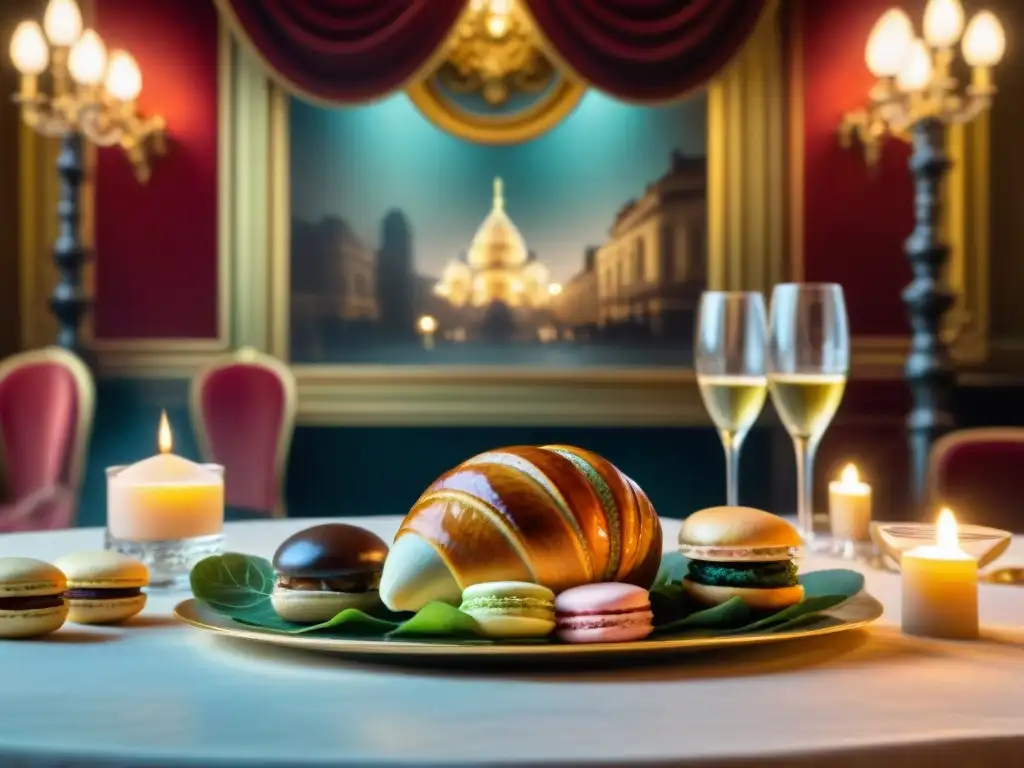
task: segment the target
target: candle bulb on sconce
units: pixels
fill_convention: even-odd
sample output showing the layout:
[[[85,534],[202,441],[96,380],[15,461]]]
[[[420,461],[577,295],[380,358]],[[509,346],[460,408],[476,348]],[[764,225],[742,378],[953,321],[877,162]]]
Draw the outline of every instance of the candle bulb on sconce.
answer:
[[[23,100],[29,100],[35,98],[37,91],[37,77],[47,69],[50,60],[49,51],[42,30],[35,21],[23,21],[16,28],[9,47],[10,56],[16,68],[22,74],[19,94],[16,98]]]
[[[972,69],[972,78],[971,89],[984,92],[990,92],[994,90],[992,82],[991,70],[1002,58],[1005,52],[1006,42],[1005,33],[997,18],[990,11],[980,11],[969,23],[962,40],[962,53],[965,61]]]
[[[86,87],[99,85],[103,79],[107,64],[107,51],[104,43],[95,31],[87,29],[82,34],[78,41],[71,47],[67,60],[68,71],[74,81],[80,85]]]
[[[79,8],[75,0],[52,0],[48,4],[44,13],[43,25],[48,39],[54,46],[69,48],[79,39],[83,31],[83,19]]]
[[[928,45],[937,49],[949,49],[959,40],[964,28],[965,15],[963,7],[959,0],[933,0],[926,5],[923,20],[923,36]]]
[[[870,33],[865,50],[865,65],[878,80],[867,95],[867,105],[844,115],[838,127],[839,142],[847,148],[859,143],[868,166],[877,167],[887,136],[910,141],[913,149],[909,163],[914,182],[915,225],[904,245],[914,279],[903,293],[913,334],[904,372],[914,398],[907,422],[911,459],[910,495],[917,515],[922,514],[927,496],[928,461],[933,441],[953,427],[952,397],[956,373],[943,330],[946,316],[956,299],[944,282],[950,248],[940,239],[943,186],[951,164],[946,148],[947,125],[969,123],[990,108],[996,91],[991,72],[1005,52],[1005,32],[995,15],[983,10],[967,21],[961,0],[927,0],[922,20],[922,36],[917,38],[910,16],[895,7],[881,16]],[[972,71],[970,85],[962,89],[952,72],[958,41],[965,61]]]
[[[130,104],[137,98],[142,88],[142,78],[141,73],[133,57],[124,50],[115,50],[111,54],[107,69],[105,84],[106,91],[115,99],[125,104]]]

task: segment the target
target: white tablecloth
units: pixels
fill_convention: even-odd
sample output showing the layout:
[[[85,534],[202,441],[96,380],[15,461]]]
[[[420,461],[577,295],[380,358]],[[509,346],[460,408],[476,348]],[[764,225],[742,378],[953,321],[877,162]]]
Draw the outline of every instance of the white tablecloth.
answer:
[[[169,615],[174,603],[188,595],[152,596],[144,614],[118,629],[66,626],[46,640],[0,643],[0,766],[281,766],[531,764],[756,765],[1024,765],[1024,587],[983,586],[980,604],[986,639],[973,643],[924,641],[899,634],[899,579],[894,575],[869,571],[866,587],[886,604],[885,618],[870,630],[778,645],[681,656],[661,665],[626,670],[531,673],[441,672],[367,665],[220,638],[177,624]],[[102,546],[99,528],[64,532],[0,536],[0,556],[21,555],[50,560],[74,550]],[[236,523],[228,527],[228,548],[269,557],[285,536],[316,521]],[[398,517],[350,519],[391,540]],[[1024,542],[1017,540],[1001,564],[1024,564]],[[674,543],[678,522],[665,520],[666,543]],[[835,567],[837,561],[811,558],[804,568]]]

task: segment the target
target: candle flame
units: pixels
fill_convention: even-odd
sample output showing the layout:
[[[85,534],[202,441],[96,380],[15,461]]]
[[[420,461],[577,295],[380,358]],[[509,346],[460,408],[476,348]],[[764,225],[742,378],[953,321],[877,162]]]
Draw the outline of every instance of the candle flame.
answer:
[[[857,485],[860,481],[859,474],[856,466],[852,463],[846,465],[841,474],[840,479],[842,484],[847,485]]]
[[[943,508],[940,512],[937,520],[936,539],[936,545],[938,549],[945,551],[955,551],[959,550],[958,532],[957,522],[953,513],[949,508]]]
[[[161,454],[166,454],[171,452],[173,445],[172,434],[166,411],[162,409],[158,432],[158,446]]]

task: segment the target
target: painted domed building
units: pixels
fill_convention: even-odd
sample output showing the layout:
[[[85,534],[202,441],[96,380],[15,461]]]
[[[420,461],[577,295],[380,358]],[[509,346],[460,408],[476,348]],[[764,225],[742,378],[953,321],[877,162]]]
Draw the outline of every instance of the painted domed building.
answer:
[[[494,182],[492,209],[476,232],[464,257],[448,262],[434,291],[446,299],[453,308],[484,309],[496,304],[504,305],[512,310],[539,310],[547,307],[551,297],[549,286],[549,270],[531,254],[520,232],[505,210],[502,179],[496,178]]]

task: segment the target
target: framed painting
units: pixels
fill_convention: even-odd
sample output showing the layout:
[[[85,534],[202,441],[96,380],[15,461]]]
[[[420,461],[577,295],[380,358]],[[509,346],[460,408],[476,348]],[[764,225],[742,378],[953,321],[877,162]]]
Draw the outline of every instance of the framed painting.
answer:
[[[398,425],[488,424],[657,425],[705,422],[691,367],[696,305],[704,288],[765,289],[784,276],[784,79],[777,4],[773,5],[741,52],[704,89],[672,102],[653,106],[621,103],[552,68],[546,80],[499,99],[467,89],[441,68],[405,91],[374,103],[343,108],[317,103],[279,88],[244,49],[232,51],[232,102],[226,143],[232,153],[233,328],[238,343],[267,350],[292,365],[298,381],[302,423]]]

